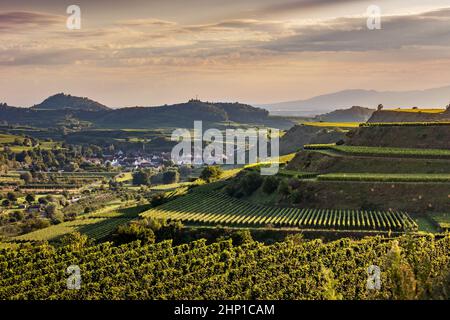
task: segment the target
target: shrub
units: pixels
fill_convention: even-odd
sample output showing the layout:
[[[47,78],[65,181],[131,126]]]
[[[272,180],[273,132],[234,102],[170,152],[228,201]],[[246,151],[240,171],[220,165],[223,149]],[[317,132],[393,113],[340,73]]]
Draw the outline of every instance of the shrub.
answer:
[[[56,204],[51,203],[47,205],[47,206],[45,209],[46,214],[48,218],[52,220],[53,223],[59,223],[63,221],[64,219],[63,213],[60,210]]]
[[[276,191],[278,187],[279,183],[279,179],[274,176],[269,176],[265,178],[262,187],[263,192],[267,194],[270,194]]]
[[[235,184],[231,183],[225,187],[225,192],[230,196],[235,196],[239,189],[239,187]]]
[[[30,172],[25,172],[20,174],[20,179],[25,180],[23,181],[27,184],[31,182],[33,178]]]
[[[35,197],[31,194],[27,194],[25,198],[26,201],[30,204],[34,202],[35,201]]]
[[[155,241],[155,235],[152,229],[138,223],[129,223],[131,224],[119,226],[113,237],[116,242],[122,243],[126,243],[131,242],[136,240],[140,240],[143,244],[154,243]]]
[[[169,170],[169,171],[164,172],[162,177],[164,185],[165,184],[169,184],[176,183],[179,181],[180,177],[180,175],[178,171],[173,170]]]
[[[250,243],[254,241],[250,231],[248,230],[239,230],[237,231],[230,233],[232,234],[222,236],[218,238],[217,237],[217,241],[227,240],[228,239],[232,239],[232,241],[233,245],[238,246],[239,246],[246,243]]]
[[[63,246],[67,246],[71,248],[71,249],[75,251],[79,251],[81,250],[90,244],[90,241],[87,235],[82,234],[78,232],[74,232],[64,236],[60,241]]]
[[[241,184],[243,192],[248,196],[250,195],[260,187],[263,181],[263,179],[259,173],[255,172],[250,172],[242,178]]]
[[[11,192],[8,192],[7,195],[7,199],[11,202],[15,202],[17,201],[17,197],[15,193]]]
[[[304,194],[299,190],[295,190],[291,195],[292,202],[296,204],[301,203],[304,199]]]
[[[301,180],[300,180],[297,178],[292,178],[290,179],[289,179],[288,183],[291,189],[298,189],[301,185]]]
[[[133,184],[136,185],[149,185],[151,176],[149,172],[148,171],[140,170],[133,173]]]
[[[278,193],[283,196],[285,197],[289,195],[291,193],[291,189],[287,181],[286,180],[282,180],[279,184],[278,189]]]
[[[49,203],[49,202],[46,198],[42,197],[38,199],[38,202],[41,204],[45,205]]]
[[[23,234],[31,232],[36,230],[45,228],[51,225],[47,219],[32,218],[30,219],[25,219],[21,225],[21,233]]]
[[[155,207],[163,204],[167,202],[169,200],[165,197],[164,193],[159,193],[152,196],[150,202],[153,207]]]
[[[22,221],[25,217],[23,211],[14,211],[9,214],[9,217],[11,222]]]
[[[221,176],[223,172],[221,168],[217,166],[206,166],[202,171],[200,177],[203,180],[207,182],[211,182],[219,179]]]

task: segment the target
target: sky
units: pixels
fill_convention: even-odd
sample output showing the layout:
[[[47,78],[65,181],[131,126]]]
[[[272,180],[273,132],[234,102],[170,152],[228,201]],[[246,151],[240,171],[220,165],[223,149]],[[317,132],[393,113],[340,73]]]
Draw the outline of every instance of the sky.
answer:
[[[419,90],[450,85],[450,26],[450,0],[244,0],[68,0],[0,0],[0,101],[16,106],[29,106],[39,103],[47,97],[59,92],[88,97],[112,107],[149,106],[182,102],[197,96],[204,101],[236,101],[254,104],[261,104],[302,99],[346,89],[365,89],[385,91]],[[71,5],[78,5],[81,11],[81,30],[67,29],[67,8]],[[367,27],[368,9],[373,4],[381,10],[381,29],[372,30]]]

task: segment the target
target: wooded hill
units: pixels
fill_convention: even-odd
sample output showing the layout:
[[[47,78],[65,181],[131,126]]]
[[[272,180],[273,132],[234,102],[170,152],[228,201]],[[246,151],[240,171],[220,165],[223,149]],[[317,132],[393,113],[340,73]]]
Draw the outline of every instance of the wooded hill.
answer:
[[[239,103],[215,103],[192,100],[185,103],[152,107],[132,107],[112,109],[90,99],[61,94],[57,94],[30,108],[11,107],[6,104],[0,104],[0,122],[11,125],[28,125],[40,127],[55,127],[58,123],[66,124],[70,121],[86,126],[119,128],[166,127],[192,127],[194,119],[209,122],[223,122],[230,121],[242,123],[256,123],[268,120],[268,111],[248,105]]]

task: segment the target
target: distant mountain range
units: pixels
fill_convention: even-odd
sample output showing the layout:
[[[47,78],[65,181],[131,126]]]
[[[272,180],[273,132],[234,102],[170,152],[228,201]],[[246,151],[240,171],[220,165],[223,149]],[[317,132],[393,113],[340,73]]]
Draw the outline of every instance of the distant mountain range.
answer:
[[[257,105],[269,111],[271,114],[284,115],[310,116],[314,116],[332,111],[338,109],[349,108],[353,106],[360,106],[370,108],[376,108],[379,104],[383,104],[385,108],[419,107],[422,108],[444,108],[450,101],[450,86],[425,90],[403,91],[396,92],[392,91],[359,90],[346,90],[314,97],[309,99],[261,105]]]
[[[64,127],[69,125],[76,128],[83,127],[130,128],[138,128],[189,127],[193,126],[193,122],[197,120],[213,123],[227,122],[268,124],[276,121],[284,127],[291,125],[290,121],[279,119],[269,119],[267,110],[240,103],[221,103],[205,102],[197,100],[191,100],[185,103],[155,107],[133,107],[113,109],[87,98],[77,97],[60,93],[46,99],[41,103],[28,108],[13,107],[6,104],[0,104],[0,123],[11,125],[26,125],[53,128],[57,126]]]

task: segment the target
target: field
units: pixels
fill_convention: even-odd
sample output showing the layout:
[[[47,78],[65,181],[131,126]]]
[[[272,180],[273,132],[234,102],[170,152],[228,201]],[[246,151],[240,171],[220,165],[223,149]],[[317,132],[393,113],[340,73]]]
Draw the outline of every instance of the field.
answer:
[[[92,218],[90,219],[80,219],[66,222],[46,228],[42,229],[20,236],[13,238],[12,241],[54,241],[61,237],[69,233],[78,232],[85,234],[91,238],[98,240],[106,236],[116,229],[117,226],[124,224],[132,219],[126,218]]]
[[[450,182],[450,174],[402,174],[370,173],[330,173],[328,174],[322,174],[317,176],[318,180],[329,181],[370,181],[393,182]]]
[[[131,172],[124,172],[115,177],[115,181],[118,182],[128,182],[132,180],[133,179],[132,174]]]
[[[403,236],[395,240],[373,237],[360,240],[343,239],[333,242],[324,243],[320,240],[308,241],[288,241],[267,245],[256,242],[248,242],[234,246],[230,240],[223,240],[207,245],[205,239],[176,246],[169,241],[143,245],[138,242],[133,242],[116,247],[108,242],[93,246],[53,248],[45,245],[27,249],[8,249],[0,252],[0,299],[28,299],[93,300],[202,299],[276,299],[400,299],[427,298],[429,285],[437,285],[441,276],[445,275],[449,264],[450,237],[441,239]],[[371,292],[366,289],[368,265],[379,265],[382,271],[382,289]],[[412,270],[417,283],[417,292],[396,290],[398,277],[403,277],[396,270]],[[79,290],[68,290],[66,269],[71,265],[78,265],[82,276],[82,284]],[[392,264],[393,258],[398,260],[402,267]]]
[[[450,150],[444,149],[429,149],[407,148],[374,147],[360,146],[349,146],[330,144],[312,144],[304,146],[305,150],[329,150],[348,155],[368,156],[375,157],[403,157],[414,158],[437,159],[450,159]]]
[[[143,217],[162,218],[176,220],[191,224],[223,225],[249,227],[263,227],[267,226],[312,229],[352,230],[403,231],[415,230],[417,226],[413,220],[404,212],[390,211],[383,212],[379,211],[337,210],[286,208],[263,206],[236,199],[217,192],[197,192],[185,196],[143,213]]]
[[[445,112],[445,109],[438,109],[440,108],[433,109],[415,108],[399,108],[395,109],[382,109],[385,111],[403,112],[416,113],[425,113],[434,114],[441,113]]]
[[[20,172],[11,171],[9,173],[0,175],[0,185],[12,187],[19,186],[20,184],[22,191],[45,192],[59,192],[63,190],[74,190],[86,187],[88,187],[93,184],[99,184],[117,175],[117,172],[44,172],[48,180],[43,180],[26,184],[20,178]]]
[[[263,161],[249,164],[244,166],[244,168],[250,168],[262,166],[277,163],[280,165],[285,164],[290,161],[295,157],[296,153],[289,153],[291,154],[282,155],[278,157],[273,157],[268,159],[268,161]]]
[[[343,128],[354,128],[359,127],[360,123],[358,122],[302,122],[301,124],[308,126],[320,127],[324,127]]]
[[[91,213],[79,216],[76,220],[65,222],[42,229],[30,233],[15,237],[11,239],[12,242],[35,241],[54,241],[67,234],[75,232],[79,232],[86,235],[91,238],[96,240],[100,240],[109,235],[120,225],[125,224],[134,219],[143,211],[148,208],[146,206],[128,207],[130,208],[119,209],[120,206],[113,204]]]
[[[39,148],[43,150],[50,150],[54,148],[58,148],[60,147],[58,143],[56,142],[41,141],[38,146],[32,146],[34,147],[28,146],[17,145],[13,144],[16,142],[23,143],[25,137],[7,134],[0,134],[0,151],[4,150],[5,144],[6,146],[7,144],[11,151],[15,153],[19,153],[23,151],[27,151]]]
[[[9,172],[5,174],[0,174],[0,185],[18,185],[22,183],[23,182],[20,178],[20,174],[16,172]]]
[[[441,229],[446,230],[450,230],[450,213],[442,213],[438,214],[434,214],[432,218],[438,224]]]
[[[313,172],[301,172],[296,170],[280,169],[278,173],[279,176],[292,177],[296,177],[300,179],[309,179],[317,177],[318,174]]]
[[[16,138],[20,140],[18,141],[23,141],[23,137],[22,140],[20,137],[12,135],[6,134],[0,134],[0,144],[14,143],[12,142],[14,142]]]
[[[433,122],[370,122],[362,123],[361,122],[360,127],[425,127],[432,126],[430,127],[443,126],[450,126],[450,122],[446,121],[435,121]]]

